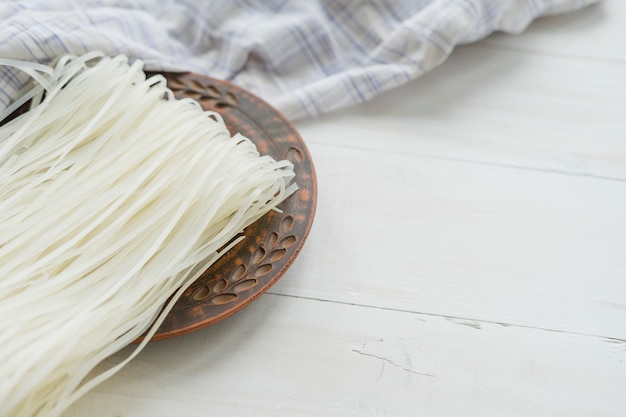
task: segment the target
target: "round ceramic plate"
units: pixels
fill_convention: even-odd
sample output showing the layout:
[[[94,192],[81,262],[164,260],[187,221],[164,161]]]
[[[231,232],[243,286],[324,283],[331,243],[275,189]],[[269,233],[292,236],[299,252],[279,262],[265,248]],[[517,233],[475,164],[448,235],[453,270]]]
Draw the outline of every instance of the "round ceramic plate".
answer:
[[[278,111],[254,95],[230,83],[191,73],[164,73],[169,86],[177,97],[190,97],[196,100],[206,109],[219,112],[232,134],[239,132],[253,141],[261,154],[266,154],[278,159],[289,159],[293,164],[299,189],[278,206],[280,211],[271,211],[244,230],[244,239],[206,270],[203,274],[180,298],[158,330],[152,340],[162,340],[191,332],[217,322],[242,309],[261,295],[285,273],[300,251],[312,225],[316,203],[316,178],[310,155],[302,139],[292,126]]]

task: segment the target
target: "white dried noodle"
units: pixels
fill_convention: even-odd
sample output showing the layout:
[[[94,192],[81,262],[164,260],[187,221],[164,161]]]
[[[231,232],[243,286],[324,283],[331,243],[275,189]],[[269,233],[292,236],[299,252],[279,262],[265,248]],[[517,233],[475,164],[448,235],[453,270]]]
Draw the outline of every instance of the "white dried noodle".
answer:
[[[149,329],[152,335],[176,299],[201,274],[197,264],[210,265],[219,257],[218,250],[295,190],[293,164],[260,155],[252,141],[240,135],[231,137],[218,113],[206,112],[193,100],[175,100],[161,75],[146,79],[141,62],[129,64],[123,55],[111,59],[97,52],[82,56],[65,56],[51,66],[0,59],[0,65],[16,66],[31,75],[36,83],[23,91],[24,99],[0,115],[2,120],[23,102],[32,99],[32,110],[0,127],[0,417],[60,416],[79,396],[113,374],[142,349],[149,337],[122,363],[85,381],[99,362],[130,343]],[[176,294],[160,314],[169,296]]]

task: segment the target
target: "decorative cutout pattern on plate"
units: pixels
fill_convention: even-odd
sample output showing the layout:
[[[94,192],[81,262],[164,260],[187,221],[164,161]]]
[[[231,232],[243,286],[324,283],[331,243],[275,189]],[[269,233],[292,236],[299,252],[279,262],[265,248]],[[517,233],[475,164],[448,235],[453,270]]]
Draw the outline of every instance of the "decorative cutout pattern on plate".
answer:
[[[197,77],[174,77],[170,76],[168,79],[168,87],[173,90],[178,97],[187,97],[192,98],[199,102],[205,108],[210,107],[219,110],[229,107],[237,106],[239,102],[237,96],[230,91],[227,87],[222,86],[214,80],[206,77],[201,78]]]
[[[273,271],[275,263],[287,255],[289,249],[295,245],[298,240],[296,236],[290,233],[294,224],[294,219],[292,215],[285,215],[280,221],[278,231],[273,231],[269,233],[260,246],[255,249],[246,260],[234,267],[229,276],[220,279],[210,286],[209,282],[194,286],[190,299],[194,301],[205,301],[217,305],[235,302],[238,298],[240,293],[251,290],[258,284],[260,279]]]
[[[279,205],[280,212],[272,211],[244,230],[244,239],[204,272],[200,279],[190,286],[174,307],[152,340],[166,339],[194,331],[223,319],[246,306],[262,294],[282,276],[300,252],[312,225],[316,203],[316,178],[310,155],[303,141],[293,127],[281,114],[259,98],[228,82],[188,73],[164,73],[169,86],[177,97],[189,97],[195,99],[206,109],[219,112],[232,134],[239,132],[252,140],[262,154],[267,154],[277,159],[288,159],[293,163],[299,190]]]

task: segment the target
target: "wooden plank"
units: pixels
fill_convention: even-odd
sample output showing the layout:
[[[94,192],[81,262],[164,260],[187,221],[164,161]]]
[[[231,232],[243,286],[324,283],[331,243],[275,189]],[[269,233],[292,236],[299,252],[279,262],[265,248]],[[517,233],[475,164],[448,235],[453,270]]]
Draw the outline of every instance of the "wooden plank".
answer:
[[[493,47],[514,50],[570,57],[586,60],[606,61],[626,63],[626,37],[623,32],[623,25],[626,18],[626,2],[619,0],[601,0],[599,3],[575,12],[540,18],[533,22],[529,28],[520,35],[496,34],[486,39],[483,44]]]
[[[321,118],[295,124],[308,143],[378,150],[394,149],[406,154],[510,166],[611,178],[626,179],[626,117],[626,64],[588,61],[488,48],[480,44],[459,49],[438,69],[407,85],[383,95],[363,105]]]
[[[319,193],[317,216],[305,250],[284,279],[272,290],[277,293],[435,314],[613,337],[625,337],[626,307],[626,182],[513,168],[416,157],[394,149],[372,151],[313,144],[311,150],[317,166]]]
[[[626,344],[622,341],[477,322],[469,322],[402,312],[267,295],[244,311],[223,322],[197,333],[151,345],[118,374],[75,404],[66,417],[82,416],[101,417],[121,416],[150,417],[157,415],[197,417],[212,415],[261,416],[404,416],[421,415],[433,417],[465,416],[552,417],[622,417],[626,404]],[[108,361],[119,362],[121,354]]]

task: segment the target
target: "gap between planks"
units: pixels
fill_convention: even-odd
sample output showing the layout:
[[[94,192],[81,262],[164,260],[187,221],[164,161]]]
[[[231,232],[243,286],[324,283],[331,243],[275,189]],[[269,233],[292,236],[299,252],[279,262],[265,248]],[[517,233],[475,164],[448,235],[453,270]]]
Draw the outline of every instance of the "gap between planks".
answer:
[[[529,329],[549,332],[587,337],[597,338],[614,343],[626,343],[626,339],[619,338],[597,334],[562,330],[534,326],[524,325],[466,317],[455,316],[396,308],[336,300],[318,298],[314,297],[280,293],[268,291],[265,295],[319,302],[363,308],[403,313],[443,318],[453,320],[461,320],[456,323],[462,325],[480,330],[481,326],[480,323],[499,325],[505,327],[509,327]],[[427,320],[419,319],[420,321],[424,322]]]
[[[615,177],[599,175],[588,172],[579,172],[562,170],[550,168],[546,168],[527,166],[510,163],[502,163],[487,161],[474,160],[436,155],[428,154],[422,154],[410,153],[411,157],[433,160],[437,160],[455,162],[474,165],[527,171],[586,178],[609,181],[626,182],[626,178]],[[363,151],[377,154],[384,153],[392,155],[398,155],[407,156],[406,150],[402,151],[396,151],[393,149],[380,149],[366,148],[358,146],[341,144],[319,144],[315,146],[322,146],[335,147],[343,149]]]

